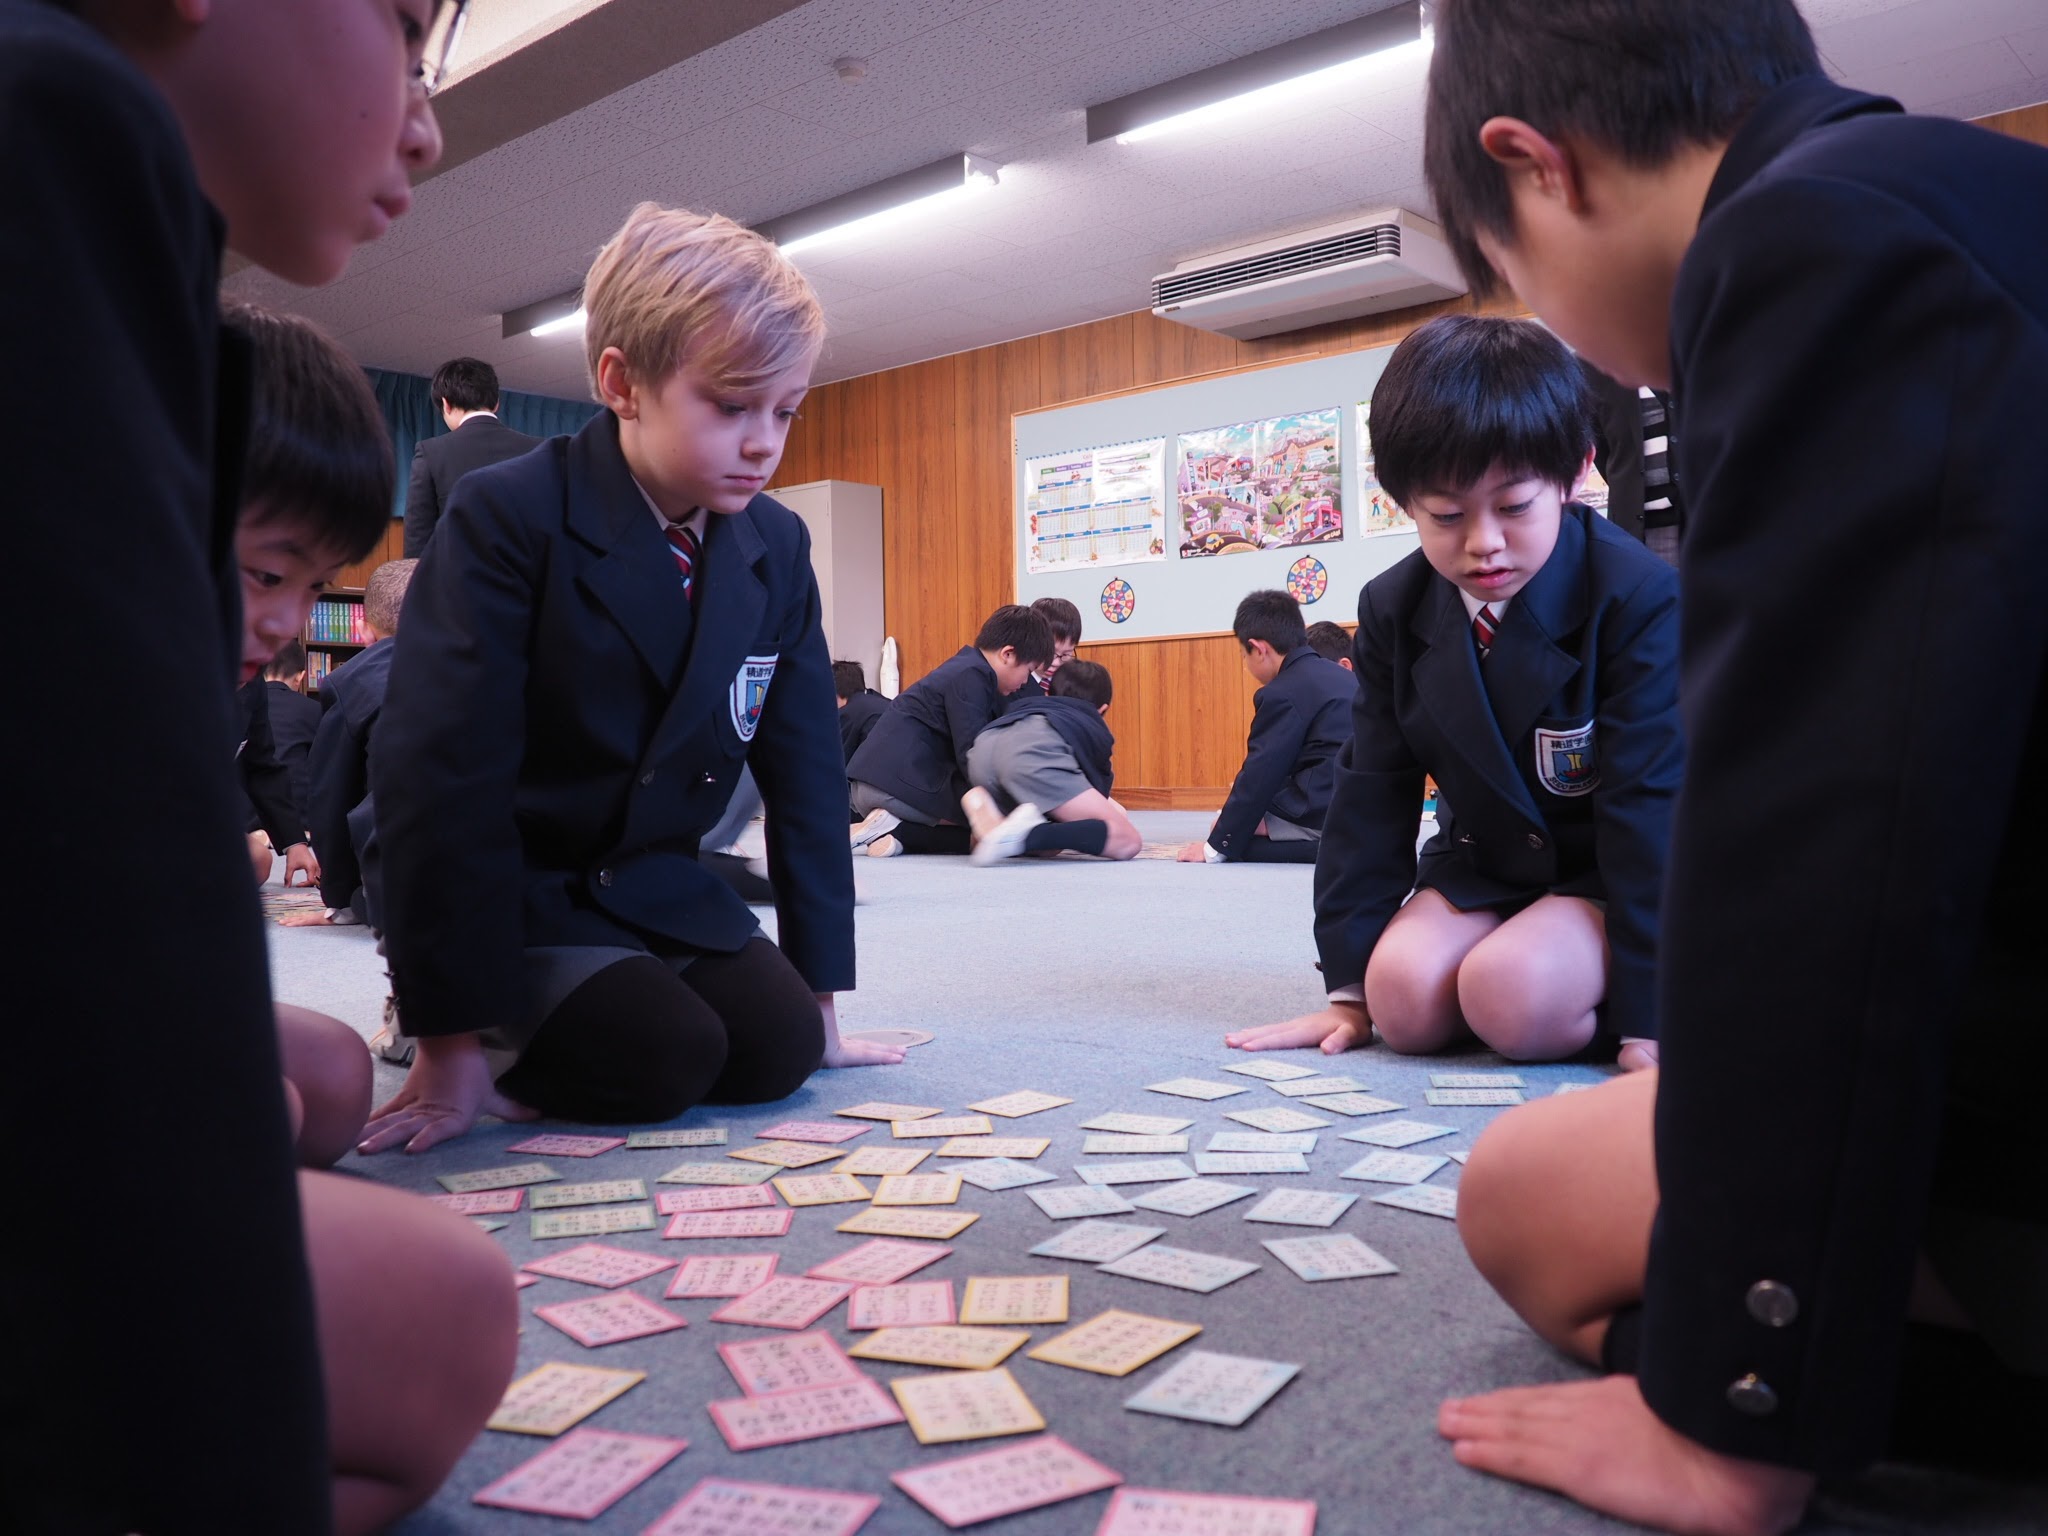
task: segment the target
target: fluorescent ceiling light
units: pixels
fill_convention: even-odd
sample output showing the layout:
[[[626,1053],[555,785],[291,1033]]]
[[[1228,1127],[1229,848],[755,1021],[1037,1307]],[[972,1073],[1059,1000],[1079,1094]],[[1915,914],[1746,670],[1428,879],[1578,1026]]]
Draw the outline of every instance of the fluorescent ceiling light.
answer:
[[[1403,0],[1392,8],[1087,109],[1087,139],[1090,144],[1111,138],[1124,144],[1256,112],[1322,86],[1398,69],[1415,58],[1426,58],[1434,44],[1423,0]]]
[[[581,330],[585,320],[580,288],[505,312],[501,317],[501,333],[503,340],[525,335],[544,337],[571,330]]]
[[[993,162],[962,152],[875,184],[763,222],[755,227],[789,255],[835,240],[866,235],[998,186],[1000,168]]]
[[[529,333],[537,338],[572,330],[581,331],[585,324],[587,316],[585,310],[579,306],[569,315],[533,326]]]

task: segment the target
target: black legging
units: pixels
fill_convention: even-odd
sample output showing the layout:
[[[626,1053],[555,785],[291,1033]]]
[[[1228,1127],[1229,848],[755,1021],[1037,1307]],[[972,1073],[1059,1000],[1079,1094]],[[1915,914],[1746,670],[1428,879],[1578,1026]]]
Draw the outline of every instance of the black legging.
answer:
[[[1245,849],[1240,857],[1242,862],[1296,863],[1315,864],[1320,844],[1318,840],[1298,839],[1277,841],[1262,834],[1256,834],[1247,840]]]
[[[786,1098],[820,1066],[824,1045],[822,1016],[814,994],[776,946],[758,936],[733,955],[702,955],[680,974],[655,956],[636,956],[605,967],[579,986],[549,1015],[515,1066],[498,1081],[505,1094],[550,1116],[591,1124],[669,1121],[700,1102],[757,1103]]]

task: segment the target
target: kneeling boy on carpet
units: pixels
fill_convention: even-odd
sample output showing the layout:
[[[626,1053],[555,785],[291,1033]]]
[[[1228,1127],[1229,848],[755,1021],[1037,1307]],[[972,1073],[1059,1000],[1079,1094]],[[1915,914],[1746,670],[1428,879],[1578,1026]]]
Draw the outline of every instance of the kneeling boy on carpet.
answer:
[[[1108,668],[1093,662],[1068,659],[1048,677],[1045,695],[1018,700],[979,734],[967,757],[973,786],[961,800],[977,840],[970,860],[986,865],[1028,853],[1072,851],[1126,861],[1137,856],[1143,839],[1122,806],[1111,798],[1113,738],[1105,719],[1113,694]]]

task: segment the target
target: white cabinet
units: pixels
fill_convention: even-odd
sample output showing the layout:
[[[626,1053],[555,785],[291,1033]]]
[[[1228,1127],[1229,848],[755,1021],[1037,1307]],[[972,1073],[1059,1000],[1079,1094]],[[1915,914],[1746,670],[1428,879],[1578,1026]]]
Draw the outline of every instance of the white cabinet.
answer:
[[[882,498],[880,487],[844,481],[827,480],[770,489],[768,493],[801,516],[811,535],[813,562],[821,592],[824,630],[832,659],[859,661],[872,688],[878,683],[880,654],[885,635]]]

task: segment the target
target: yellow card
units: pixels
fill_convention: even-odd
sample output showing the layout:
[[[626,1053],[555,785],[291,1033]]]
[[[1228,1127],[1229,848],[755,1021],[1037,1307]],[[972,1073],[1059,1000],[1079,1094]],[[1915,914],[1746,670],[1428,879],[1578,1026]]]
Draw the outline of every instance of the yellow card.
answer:
[[[1068,1277],[1062,1274],[1012,1277],[969,1277],[957,1316],[961,1324],[1015,1324],[1062,1323],[1068,1320]]]
[[[900,1138],[975,1136],[992,1134],[992,1124],[984,1115],[966,1115],[891,1122],[892,1137]]]
[[[957,1174],[909,1174],[886,1176],[881,1179],[873,1197],[873,1203],[878,1206],[911,1206],[950,1205],[957,1201],[962,1183],[961,1175]]]
[[[942,1144],[936,1153],[940,1157],[977,1157],[1023,1159],[1036,1159],[1050,1147],[1050,1138],[1000,1137],[991,1135],[955,1138]]]
[[[834,1111],[837,1116],[884,1121],[914,1120],[940,1114],[941,1108],[892,1103],[884,1101],[872,1101]]]
[[[799,1168],[837,1159],[842,1156],[842,1149],[834,1146],[778,1140],[770,1140],[727,1152],[728,1157],[788,1168]]]
[[[513,1382],[485,1427],[495,1430],[543,1436],[557,1436],[645,1379],[642,1371],[601,1368],[556,1362],[543,1365]]]
[[[921,1162],[931,1155],[930,1150],[919,1148],[900,1148],[885,1146],[872,1146],[859,1149],[834,1166],[831,1172],[872,1176],[900,1175],[909,1173]]]
[[[1006,1369],[994,1368],[894,1378],[889,1384],[916,1437],[923,1444],[942,1444],[1044,1430],[1047,1423]]]
[[[991,1370],[1031,1338],[1029,1333],[979,1328],[939,1326],[882,1328],[846,1351],[851,1357],[965,1370]]]
[[[1117,1310],[1109,1310],[1031,1350],[1030,1358],[1114,1377],[1122,1377],[1203,1331],[1201,1326]]]
[[[870,1199],[872,1192],[852,1176],[840,1173],[775,1178],[772,1182],[788,1206],[798,1207],[858,1202]]]
[[[949,1240],[979,1219],[979,1213],[951,1210],[886,1208],[871,1208],[838,1224],[835,1230],[847,1233]]]
[[[1072,1099],[1029,1090],[1022,1090],[970,1104],[966,1108],[988,1114],[1009,1118],[1017,1118],[1073,1103]]]

